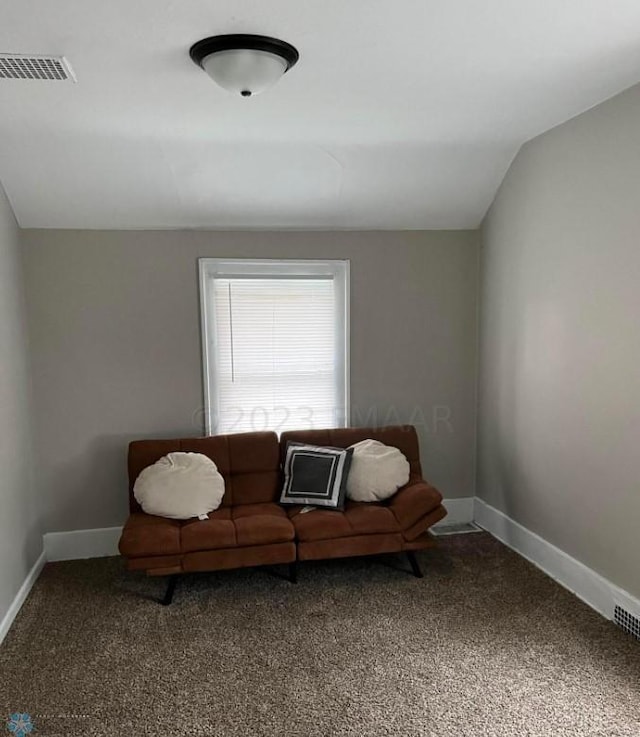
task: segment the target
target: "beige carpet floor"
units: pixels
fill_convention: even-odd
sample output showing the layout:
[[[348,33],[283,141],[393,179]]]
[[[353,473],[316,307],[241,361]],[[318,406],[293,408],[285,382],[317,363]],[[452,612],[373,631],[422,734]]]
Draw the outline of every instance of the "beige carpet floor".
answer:
[[[162,582],[125,573],[118,558],[48,564],[0,649],[0,711],[31,713],[37,737],[115,735],[248,737],[431,736],[639,737],[640,733],[640,643],[607,622],[532,566],[484,533],[442,539],[441,549],[419,555],[426,574],[422,581],[396,569],[406,564],[402,558],[348,560],[300,565],[300,582],[295,586],[264,571],[250,570],[191,576],[178,586],[173,606],[161,607],[150,598],[161,593]]]

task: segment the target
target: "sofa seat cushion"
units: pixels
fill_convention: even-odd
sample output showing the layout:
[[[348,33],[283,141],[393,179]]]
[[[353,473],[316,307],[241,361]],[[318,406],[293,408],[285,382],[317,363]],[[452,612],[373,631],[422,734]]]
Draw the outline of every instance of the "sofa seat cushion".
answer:
[[[202,520],[194,519],[183,522],[181,532],[181,546],[182,552],[188,552],[233,547],[237,546],[235,527],[231,518],[230,508],[224,507],[209,513],[209,519]]]
[[[262,545],[293,541],[295,536],[295,530],[285,511],[278,504],[272,503],[243,504],[232,508],[232,516],[236,531],[238,546]]]
[[[264,516],[274,517],[282,519],[288,519],[285,509],[277,503],[271,502],[266,502],[262,503],[253,503],[234,506],[231,510],[232,518],[235,520],[247,517]]]
[[[191,520],[183,523],[181,535],[183,553],[270,544],[290,541],[294,540],[294,528],[283,509],[275,503],[255,503],[223,508],[209,514],[209,520]]]
[[[181,553],[180,540],[181,521],[174,520],[147,514],[143,512],[137,512],[130,515],[124,527],[119,544],[120,553],[127,557],[140,557],[160,555],[172,555]]]
[[[393,533],[400,532],[399,524],[395,516],[387,506],[375,503],[362,503],[347,501],[344,511],[340,511],[316,509],[305,513],[301,512],[299,508],[290,511],[291,517],[298,540],[306,542],[311,541],[343,538],[358,535]]]

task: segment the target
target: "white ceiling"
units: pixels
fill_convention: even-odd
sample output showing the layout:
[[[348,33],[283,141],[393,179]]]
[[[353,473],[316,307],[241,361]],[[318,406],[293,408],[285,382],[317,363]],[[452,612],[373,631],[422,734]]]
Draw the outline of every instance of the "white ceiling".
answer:
[[[22,227],[81,228],[462,228],[478,226],[517,150],[524,141],[640,81],[640,2],[634,0],[241,0],[1,0],[0,52],[65,55],[74,68],[79,83],[0,80],[0,176]],[[300,63],[271,90],[252,99],[233,98],[219,88],[187,57],[190,44],[203,37],[232,31],[280,36],[300,49]]]

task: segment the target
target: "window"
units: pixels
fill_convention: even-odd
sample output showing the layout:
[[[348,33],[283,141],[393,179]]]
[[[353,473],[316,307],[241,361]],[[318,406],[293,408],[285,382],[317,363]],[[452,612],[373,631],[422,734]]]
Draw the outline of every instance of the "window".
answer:
[[[282,431],[296,429],[346,426],[348,421],[348,335],[349,261],[305,261],[200,259],[200,270],[206,429],[208,434],[268,430]]]

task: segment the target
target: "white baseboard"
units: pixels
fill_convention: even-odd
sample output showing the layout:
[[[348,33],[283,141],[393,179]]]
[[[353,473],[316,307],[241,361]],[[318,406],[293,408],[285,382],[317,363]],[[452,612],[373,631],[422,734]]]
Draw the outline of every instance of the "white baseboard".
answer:
[[[474,518],[474,497],[460,498],[444,499],[443,504],[447,510],[448,514],[444,519],[434,525],[434,527],[438,527],[448,525],[468,523],[472,522]]]
[[[118,548],[118,542],[122,531],[122,527],[114,527],[49,533],[43,535],[46,558],[49,562],[112,556],[119,555]]]
[[[538,567],[549,576],[608,619],[613,619],[615,605],[618,604],[640,618],[640,600],[619,588],[590,568],[480,499],[475,499],[475,522],[509,547]]]
[[[39,575],[46,562],[45,552],[43,551],[38,558],[32,567],[16,595],[7,612],[0,623],[0,644],[1,644],[13,622]]]
[[[442,502],[448,511],[448,516],[437,525],[458,524],[474,521],[502,542],[535,565],[590,606],[608,619],[612,619],[616,603],[640,619],[640,601],[566,553],[478,498],[469,497],[454,499],[446,499]],[[48,533],[43,536],[44,549],[25,580],[6,615],[0,623],[0,642],[2,641],[46,561],[59,561],[119,555],[117,546],[122,527],[105,528]]]

